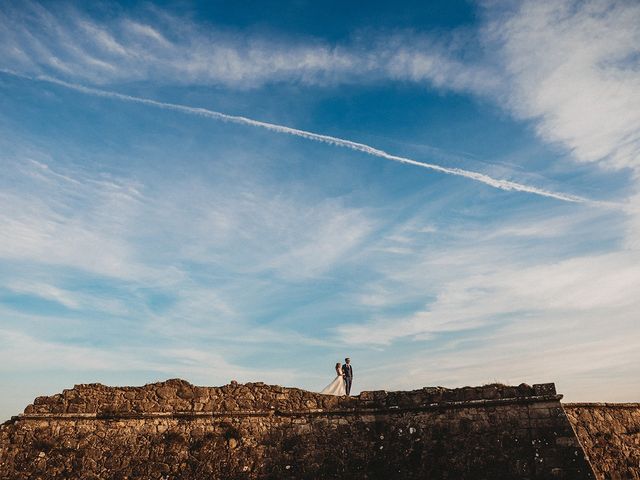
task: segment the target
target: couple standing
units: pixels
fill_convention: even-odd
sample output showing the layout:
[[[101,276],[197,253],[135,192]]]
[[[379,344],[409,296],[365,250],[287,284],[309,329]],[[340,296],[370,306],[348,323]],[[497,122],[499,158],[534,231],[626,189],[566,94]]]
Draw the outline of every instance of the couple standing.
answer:
[[[339,396],[350,395],[351,385],[352,385],[353,373],[352,367],[350,363],[350,358],[345,358],[345,364],[336,363],[335,368],[337,375],[333,382],[323,389],[320,393]]]

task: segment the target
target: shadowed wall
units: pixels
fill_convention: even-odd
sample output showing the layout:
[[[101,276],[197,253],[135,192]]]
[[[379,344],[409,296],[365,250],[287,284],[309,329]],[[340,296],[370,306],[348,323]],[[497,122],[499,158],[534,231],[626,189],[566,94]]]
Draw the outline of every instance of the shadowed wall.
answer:
[[[407,392],[363,392],[357,397],[331,397],[297,389],[260,384],[231,384],[223,387],[197,387],[179,379],[139,387],[108,387],[100,384],[80,385],[50,397],[41,397],[0,429],[0,479],[5,480],[48,478],[119,479],[143,478],[160,479],[313,479],[317,478],[382,479],[590,479],[594,476],[552,384],[512,387],[500,385],[458,389],[428,388]]]

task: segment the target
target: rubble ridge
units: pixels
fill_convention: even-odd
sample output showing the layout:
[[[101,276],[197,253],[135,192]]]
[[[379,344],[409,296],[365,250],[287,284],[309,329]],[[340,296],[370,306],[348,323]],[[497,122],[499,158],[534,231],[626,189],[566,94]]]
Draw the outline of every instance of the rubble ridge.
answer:
[[[330,396],[293,387],[286,387],[258,382],[240,383],[233,381],[226,385],[214,387],[196,386],[183,379],[176,378],[139,386],[108,386],[100,383],[80,384],[55,395],[37,397],[33,403],[25,408],[24,415],[45,414],[124,414],[188,412],[280,411],[311,411],[319,409],[373,409],[408,408],[449,403],[488,401],[503,401],[542,397],[558,397],[554,383],[511,386],[499,384],[491,384],[475,387],[448,388],[442,387],[429,387],[408,391],[363,391],[359,395],[348,397]]]

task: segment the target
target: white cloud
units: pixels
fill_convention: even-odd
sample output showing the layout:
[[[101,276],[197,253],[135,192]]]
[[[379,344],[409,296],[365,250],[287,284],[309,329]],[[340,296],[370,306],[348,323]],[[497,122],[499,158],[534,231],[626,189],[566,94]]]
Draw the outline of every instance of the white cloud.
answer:
[[[77,309],[80,305],[76,295],[72,292],[57,287],[57,286],[47,283],[38,281],[34,281],[14,280],[3,286],[14,293],[21,294],[34,295],[48,300],[53,301],[72,309]]]
[[[340,330],[350,342],[366,344],[388,344],[398,339],[451,331],[467,330],[492,324],[498,318],[505,315],[515,321],[520,315],[559,316],[566,314],[572,317],[602,315],[606,312],[621,311],[625,316],[640,307],[640,301],[635,292],[640,291],[640,257],[635,250],[622,250],[609,253],[575,257],[549,263],[529,260],[504,258],[503,253],[511,241],[480,250],[471,246],[470,250],[455,251],[450,247],[429,253],[430,258],[419,262],[420,254],[414,255],[415,271],[387,272],[388,278],[400,282],[398,298],[403,299],[403,288],[414,289],[413,297],[419,297],[433,288],[423,282],[429,277],[437,286],[436,298],[421,311],[405,316],[383,317],[367,323],[342,326]],[[471,270],[461,258],[473,263]]]
[[[637,336],[637,330],[632,327],[633,318],[627,317],[624,325],[617,321],[614,331],[609,322],[594,318],[586,326],[583,318],[560,317],[546,315],[542,317],[524,317],[498,333],[467,338],[462,349],[451,346],[424,348],[420,354],[401,361],[409,374],[398,379],[397,370],[384,365],[365,379],[375,389],[387,384],[391,388],[410,388],[421,385],[440,385],[453,386],[474,385],[498,381],[511,384],[556,381],[560,393],[567,394],[565,401],[633,401],[640,390],[640,383],[633,373],[640,357],[630,337]]]
[[[319,276],[331,270],[339,263],[346,261],[350,252],[361,247],[367,236],[372,232],[373,222],[358,210],[346,209],[338,204],[330,203],[308,210],[303,214],[299,209],[280,213],[287,218],[302,218],[304,225],[300,225],[299,230],[302,234],[297,237],[284,238],[282,246],[285,252],[267,260],[265,267],[276,271],[289,278],[303,278]]]
[[[628,199],[625,218],[611,223],[604,216],[580,215],[553,217],[548,212],[529,223],[507,219],[488,233],[471,230],[467,237],[425,254],[414,252],[414,265],[390,264],[375,285],[386,293],[384,301],[377,305],[365,296],[366,304],[382,308],[372,321],[342,326],[340,339],[354,346],[394,350],[400,341],[442,338],[440,345],[401,360],[411,373],[397,380],[396,369],[383,366],[362,379],[377,389],[386,383],[400,389],[422,384],[476,384],[480,381],[547,381],[554,378],[571,393],[570,400],[629,400],[638,395],[640,384],[628,378],[639,358],[631,340],[640,334],[636,319],[640,303],[640,259],[637,239],[640,235],[640,215],[637,194]],[[486,13],[491,23],[485,29],[489,48],[494,48],[502,61],[504,94],[494,97],[520,118],[532,119],[541,138],[569,149],[574,159],[584,162],[600,162],[606,166],[638,168],[640,153],[640,72],[636,66],[640,48],[640,8],[632,2],[525,2],[507,14],[501,13],[502,4],[491,3]],[[405,315],[385,313],[384,308],[395,305],[389,287],[396,296],[396,308],[430,292],[436,298],[422,309]],[[572,245],[565,253],[540,255],[542,245]],[[599,242],[598,252],[578,253],[589,242]],[[460,341],[447,342],[451,334]]]
[[[490,48],[496,48],[504,64],[505,86],[508,106],[518,116],[534,120],[539,135],[546,141],[561,144],[569,149],[576,160],[583,162],[601,161],[610,167],[640,167],[640,71],[638,63],[640,56],[640,5],[636,2],[591,0],[587,2],[544,0],[524,2],[512,13],[500,14],[498,4],[492,4],[487,13],[489,24],[486,30]]]
[[[112,316],[121,317],[132,315],[136,307],[135,302],[136,298],[123,298],[119,296],[106,295],[99,292],[85,292],[78,289],[77,284],[72,287],[65,285],[65,275],[58,277],[53,270],[46,273],[47,267],[29,265],[17,270],[8,278],[0,278],[0,288],[4,289],[13,294],[35,297],[53,302],[77,312],[86,312],[105,314]],[[15,315],[15,310],[6,310],[1,313],[5,316]]]
[[[640,192],[638,192],[628,198],[625,210],[628,216],[628,220],[625,233],[625,247],[630,250],[635,251],[640,251]]]
[[[640,310],[640,256],[637,250],[623,250],[601,255],[579,256],[551,263],[541,263],[533,259],[526,265],[517,265],[502,256],[500,246],[496,246],[491,258],[486,251],[475,257],[474,272],[483,269],[484,273],[465,274],[465,266],[444,262],[438,267],[453,278],[438,284],[444,276],[433,268],[426,268],[423,277],[435,276],[437,298],[423,310],[405,316],[379,313],[371,321],[341,325],[337,338],[345,347],[361,353],[359,380],[361,388],[415,388],[422,385],[473,385],[495,381],[510,383],[556,381],[561,391],[574,401],[631,401],[640,392],[640,384],[632,373],[640,358],[634,341],[640,334],[636,313]],[[401,307],[406,300],[414,301],[419,295],[404,297],[401,291],[395,298],[395,307]],[[397,363],[402,363],[405,374],[398,378]],[[394,299],[389,297],[383,306],[394,305]]]
[[[640,392],[640,383],[629,377],[640,358],[632,340],[640,335],[637,314],[640,308],[640,255],[636,241],[640,216],[634,200],[630,200],[627,213],[611,218],[609,214],[582,208],[568,215],[529,211],[496,219],[484,225],[439,227],[436,236],[426,243],[413,235],[413,254],[404,259],[383,262],[373,254],[375,243],[361,261],[376,266],[376,273],[353,298],[371,313],[369,319],[341,324],[335,339],[360,358],[359,385],[365,389],[415,388],[424,385],[474,385],[491,381],[516,382],[556,381],[569,400],[631,401]],[[411,229],[399,224],[396,230],[405,238]],[[401,363],[407,374],[397,377],[397,363]],[[397,238],[395,230],[387,238]]]
[[[225,31],[150,9],[145,20],[120,17],[100,22],[68,6],[51,10],[36,3],[26,3],[19,9],[7,4],[0,11],[0,60],[4,67],[24,73],[47,73],[75,80],[101,84],[135,80],[165,83],[219,85],[231,88],[247,88],[274,82],[328,84],[407,81],[452,91],[469,92],[493,99],[520,118],[532,119],[542,139],[565,146],[579,162],[599,162],[614,167],[638,166],[640,136],[640,74],[637,63],[640,52],[640,6],[632,2],[586,1],[542,1],[518,3],[517,8],[506,8],[501,2],[490,2],[484,12],[484,26],[477,31],[458,32],[438,39],[431,35],[406,32],[361,34],[342,44],[331,44],[319,39]]]
[[[160,195],[140,192],[146,187],[125,178],[115,178],[104,173],[90,174],[78,169],[66,171],[52,168],[41,161],[16,162],[7,160],[5,170],[7,180],[0,194],[0,258],[75,268],[95,274],[156,284],[184,280],[180,265],[184,261],[211,264],[221,263],[227,267],[254,274],[273,273],[281,278],[302,279],[323,275],[360,245],[375,227],[375,220],[364,210],[347,207],[341,200],[325,199],[315,202],[292,191],[274,193],[271,189],[247,179],[246,186],[214,184],[196,181],[163,183]],[[145,242],[154,245],[151,252]],[[162,267],[154,266],[159,262],[164,262]],[[246,192],[239,195],[237,188]]]
[[[288,38],[276,35],[221,31],[203,24],[198,24],[186,17],[179,18],[151,9],[146,21],[124,17],[101,23],[67,6],[51,9],[36,3],[24,2],[19,9],[6,5],[0,11],[0,57],[4,67],[28,73],[50,73],[97,83],[138,80],[174,83],[192,83],[242,88],[283,81],[307,84],[332,84],[369,82],[387,79],[416,82],[428,82],[439,88],[462,90],[485,91],[497,85],[490,69],[466,64],[456,59],[452,47],[429,36],[401,33],[363,39],[357,37],[349,43],[333,44],[317,39]]]
[[[377,224],[376,217],[364,209],[349,207],[344,200],[327,198],[317,199],[307,197],[294,186],[289,191],[267,186],[244,175],[244,183],[227,185],[225,180],[211,184],[192,179],[185,183],[177,182],[164,186],[164,196],[153,200],[153,210],[145,212],[155,220],[141,227],[145,236],[156,238],[170,251],[174,259],[192,262],[210,267],[214,266],[257,278],[266,275],[272,275],[279,279],[298,281],[322,276],[347,259],[351,252],[360,248]]]
[[[0,278],[0,289],[22,295],[35,296],[56,302],[74,311],[63,318],[47,318],[50,328],[73,325],[85,317],[84,333],[101,328],[91,322],[97,317],[111,323],[130,323],[145,336],[185,342],[230,342],[261,345],[322,345],[322,340],[300,334],[292,327],[255,326],[255,318],[273,293],[281,294],[283,288],[333,274],[334,269],[349,261],[352,252],[357,251],[376,225],[376,221],[364,210],[347,207],[342,200],[306,198],[295,188],[288,190],[279,186],[277,192],[245,176],[240,185],[225,178],[176,180],[148,185],[73,166],[51,168],[42,157],[37,161],[5,161],[5,179],[0,190],[1,243],[0,258],[14,266],[16,274]],[[0,323],[15,324],[20,307],[4,308]],[[100,288],[84,290],[73,278],[85,278]],[[29,332],[39,321],[32,319],[22,323]],[[52,333],[49,329],[39,332],[43,340]],[[156,296],[162,307],[153,307]]]
[[[222,351],[215,352],[193,348],[171,347],[161,349],[142,347],[103,348],[42,340],[17,331],[0,329],[0,372],[24,372],[48,370],[59,372],[73,372],[92,371],[97,375],[107,372],[146,371],[152,379],[154,374],[163,378],[180,377],[207,384],[224,384],[233,378],[243,382],[277,378],[281,381],[292,381],[296,372],[274,369],[267,370],[245,368],[229,362]]]
[[[126,240],[129,224],[141,207],[141,198],[136,184],[106,177],[102,178],[85,177],[81,173],[76,179],[70,174],[62,174],[39,161],[14,162],[7,160],[5,164],[6,186],[0,193],[0,258],[40,262],[46,264],[67,266],[111,276],[123,278],[150,274],[145,268],[136,269],[132,261],[132,251]]]

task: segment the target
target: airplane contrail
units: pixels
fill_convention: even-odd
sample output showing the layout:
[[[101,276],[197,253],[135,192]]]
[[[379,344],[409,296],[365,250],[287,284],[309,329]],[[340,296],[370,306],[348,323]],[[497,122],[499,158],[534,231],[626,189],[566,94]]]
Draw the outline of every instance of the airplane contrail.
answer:
[[[568,202],[581,203],[592,203],[588,199],[574,195],[555,192],[503,179],[497,179],[482,173],[454,167],[445,167],[435,164],[423,162],[405,157],[394,155],[368,145],[337,137],[312,132],[281,125],[261,121],[241,116],[231,115],[220,112],[199,107],[195,107],[159,101],[86,86],[61,80],[47,76],[31,76],[4,69],[0,69],[5,74],[34,81],[39,81],[57,85],[89,95],[116,99],[204,117],[222,121],[262,128],[274,132],[291,135],[323,143],[359,151],[369,155],[392,161],[424,168],[446,174],[468,178],[502,190],[524,192]]]

